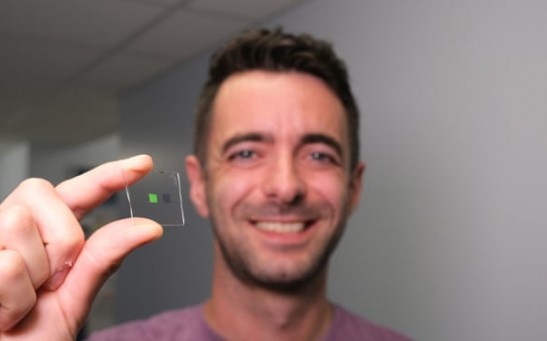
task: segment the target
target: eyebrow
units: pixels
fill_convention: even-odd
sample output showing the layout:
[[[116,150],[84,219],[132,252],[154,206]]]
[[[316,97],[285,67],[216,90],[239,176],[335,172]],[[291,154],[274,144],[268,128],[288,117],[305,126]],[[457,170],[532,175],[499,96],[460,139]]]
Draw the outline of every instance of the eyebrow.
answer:
[[[307,134],[303,136],[300,142],[302,145],[309,144],[320,143],[329,146],[335,150],[339,155],[343,156],[343,149],[341,143],[332,137],[324,134],[318,133],[310,133],[312,134]]]
[[[244,142],[271,142],[273,138],[262,133],[256,132],[252,132],[248,133],[240,134],[235,135],[227,140],[223,145],[222,150],[223,154],[225,152],[235,145]],[[341,144],[335,139],[327,135],[319,133],[311,133],[303,136],[300,141],[300,145],[312,144],[317,143],[324,144],[334,149],[339,155],[343,155],[343,149]]]
[[[230,138],[223,144],[222,151],[224,153],[233,146],[243,142],[259,142],[270,141],[273,139],[261,133],[255,132],[249,132],[251,133],[238,134]]]

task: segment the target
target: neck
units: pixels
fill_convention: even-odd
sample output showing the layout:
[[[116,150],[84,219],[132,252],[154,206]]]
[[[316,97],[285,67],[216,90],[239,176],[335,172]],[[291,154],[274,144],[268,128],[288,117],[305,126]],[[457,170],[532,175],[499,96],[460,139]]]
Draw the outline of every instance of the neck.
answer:
[[[302,288],[296,293],[276,291],[243,282],[232,273],[217,250],[215,257],[212,294],[205,307],[206,318],[211,327],[227,340],[315,340],[322,336],[330,324],[331,316],[331,307],[326,297],[326,270],[322,271],[317,280]]]

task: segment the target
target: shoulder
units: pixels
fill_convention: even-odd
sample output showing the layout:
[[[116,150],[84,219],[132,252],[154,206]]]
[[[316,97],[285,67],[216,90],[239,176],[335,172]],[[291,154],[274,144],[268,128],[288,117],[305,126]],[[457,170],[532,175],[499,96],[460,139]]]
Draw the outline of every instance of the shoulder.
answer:
[[[192,307],[164,312],[147,319],[129,322],[94,333],[90,336],[89,341],[146,341],[151,340],[155,341],[162,340],[195,340],[198,336],[201,339],[210,339],[205,337],[210,332],[203,317],[203,310],[202,305]]]
[[[338,305],[333,305],[333,309],[334,313],[333,320],[330,330],[327,335],[325,341],[347,340],[356,341],[410,341],[410,339],[392,330],[369,321],[358,315]]]

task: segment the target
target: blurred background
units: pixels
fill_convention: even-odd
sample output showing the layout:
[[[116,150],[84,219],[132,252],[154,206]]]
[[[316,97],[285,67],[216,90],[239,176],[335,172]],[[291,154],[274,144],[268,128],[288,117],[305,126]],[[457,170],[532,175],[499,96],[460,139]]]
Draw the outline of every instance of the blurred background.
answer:
[[[353,88],[362,110],[362,157],[368,164],[361,207],[352,217],[346,235],[331,262],[329,292],[332,299],[374,321],[394,328],[418,340],[546,340],[547,286],[547,95],[547,1],[483,0],[436,1],[346,0],[265,1],[259,0],[0,0],[0,196],[5,197],[24,177],[39,176],[56,183],[106,161],[144,152],[154,156],[157,168],[183,171],[183,159],[191,150],[194,106],[206,73],[208,58],[215,47],[244,28],[282,26],[289,31],[310,33],[333,42],[350,69]],[[164,238],[133,253],[99,295],[87,327],[88,331],[203,301],[209,294],[212,253],[209,224],[197,216],[187,198],[187,184],[183,182],[187,226],[167,229]],[[116,205],[122,196],[113,198],[82,223],[89,232],[120,215]]]

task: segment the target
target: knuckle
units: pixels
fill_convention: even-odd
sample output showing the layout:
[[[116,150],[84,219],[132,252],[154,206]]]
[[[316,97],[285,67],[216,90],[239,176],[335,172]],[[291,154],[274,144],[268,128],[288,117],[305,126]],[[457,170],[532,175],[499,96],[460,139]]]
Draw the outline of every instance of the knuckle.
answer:
[[[28,203],[42,196],[47,196],[54,192],[54,188],[52,184],[45,179],[37,178],[29,178],[24,180],[16,187],[14,191],[10,193],[0,205],[1,208],[9,207],[15,204]]]
[[[85,242],[84,234],[82,229],[73,229],[69,231],[65,231],[62,235],[57,235],[55,239],[45,245],[45,247],[50,257],[51,266],[53,271],[64,266],[66,262],[72,262],[80,252]]]
[[[84,233],[82,228],[73,228],[59,236],[57,241],[57,245],[63,248],[70,249],[77,248],[83,244],[85,238]]]
[[[19,278],[26,273],[26,265],[23,258],[20,254],[15,251],[11,250],[2,250],[0,253],[0,280],[4,283],[8,283],[13,280]]]
[[[31,212],[27,207],[20,205],[14,205],[6,209],[3,209],[0,213],[0,227],[3,233],[9,234],[30,229],[34,226],[34,219]]]
[[[28,178],[21,182],[22,183],[18,186],[21,190],[34,192],[35,191],[42,191],[46,190],[48,191],[53,189],[54,188],[52,184],[48,181],[44,179],[40,178]]]

